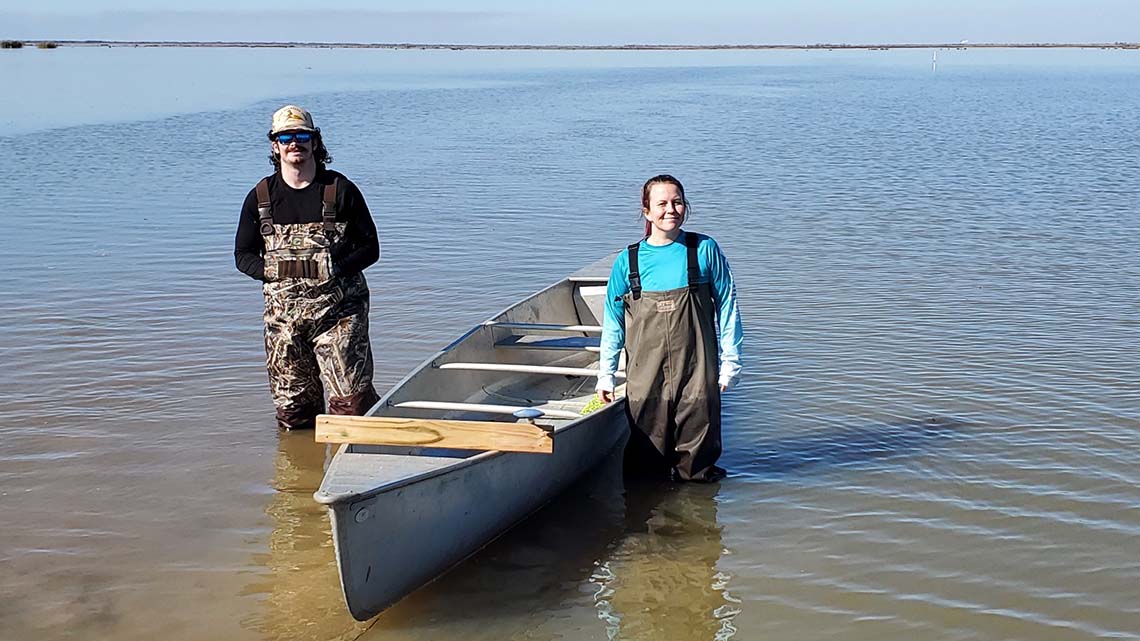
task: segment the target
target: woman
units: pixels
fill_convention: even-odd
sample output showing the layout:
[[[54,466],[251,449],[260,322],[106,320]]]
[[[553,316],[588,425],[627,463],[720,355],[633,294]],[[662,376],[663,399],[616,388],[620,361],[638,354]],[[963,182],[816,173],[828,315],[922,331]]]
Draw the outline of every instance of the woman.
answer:
[[[720,394],[739,377],[742,330],[736,300],[736,291],[729,265],[713,238],[681,229],[689,206],[681,182],[670,175],[659,175],[647,180],[642,189],[642,214],[646,221],[646,237],[617,255],[607,286],[606,312],[603,325],[598,393],[602,402],[613,402],[618,359],[623,346],[627,354],[627,396],[632,437],[626,451],[627,469],[669,471],[679,480],[713,482],[723,477],[726,472],[715,464],[721,452]]]

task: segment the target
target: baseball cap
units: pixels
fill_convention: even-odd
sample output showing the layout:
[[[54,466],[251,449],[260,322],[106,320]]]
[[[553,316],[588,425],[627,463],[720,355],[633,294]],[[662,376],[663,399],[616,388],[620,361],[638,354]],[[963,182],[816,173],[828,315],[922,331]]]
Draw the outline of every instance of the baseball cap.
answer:
[[[314,132],[318,131],[314,124],[312,116],[307,110],[295,105],[286,105],[275,112],[272,117],[271,129],[269,133],[271,136],[282,131],[307,131]]]

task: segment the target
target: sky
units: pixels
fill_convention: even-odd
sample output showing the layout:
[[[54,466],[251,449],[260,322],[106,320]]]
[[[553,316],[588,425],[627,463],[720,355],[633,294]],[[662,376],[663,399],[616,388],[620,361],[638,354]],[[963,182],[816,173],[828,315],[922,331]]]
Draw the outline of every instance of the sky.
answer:
[[[156,9],[153,0],[0,0],[0,38],[34,39],[167,40],[476,44],[797,44],[842,43],[856,44],[990,42],[1017,43],[1046,42],[1140,42],[1140,0],[751,0],[576,0],[569,2],[506,0],[390,0],[386,1],[342,0],[332,3],[315,0],[181,0],[177,10]]]

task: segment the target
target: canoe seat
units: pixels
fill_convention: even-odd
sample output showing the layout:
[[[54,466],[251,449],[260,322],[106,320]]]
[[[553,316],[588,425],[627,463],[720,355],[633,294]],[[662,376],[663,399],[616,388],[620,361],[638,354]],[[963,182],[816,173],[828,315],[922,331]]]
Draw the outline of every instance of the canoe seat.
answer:
[[[536,323],[513,322],[501,321],[486,321],[484,325],[490,327],[498,327],[517,330],[524,332],[533,331],[570,332],[579,333],[601,333],[603,327],[596,325],[571,325]]]
[[[600,338],[583,336],[559,337],[554,338],[545,336],[527,335],[511,335],[495,343],[495,347],[545,350],[562,350],[577,351],[600,352]]]
[[[599,373],[598,369],[550,366],[498,363],[473,363],[451,362],[437,365],[438,369],[474,370],[512,372],[589,377],[596,377]],[[620,378],[625,378],[625,372],[619,371],[615,375]]]

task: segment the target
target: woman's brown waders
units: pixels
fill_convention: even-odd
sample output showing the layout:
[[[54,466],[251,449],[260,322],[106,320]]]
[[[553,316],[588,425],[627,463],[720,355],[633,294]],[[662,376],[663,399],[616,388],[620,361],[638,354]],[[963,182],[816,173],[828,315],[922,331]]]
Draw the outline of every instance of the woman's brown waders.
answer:
[[[629,245],[630,292],[623,297],[626,311],[627,394],[631,436],[626,451],[626,469],[636,473],[672,471],[680,480],[712,482],[721,479],[726,472],[715,464],[721,452],[721,407],[718,380],[718,342],[714,324],[715,308],[709,283],[697,283],[699,272],[697,253],[698,236],[686,232],[684,239],[687,249],[689,283],[687,287],[664,291],[642,291],[638,266],[638,244]]]

